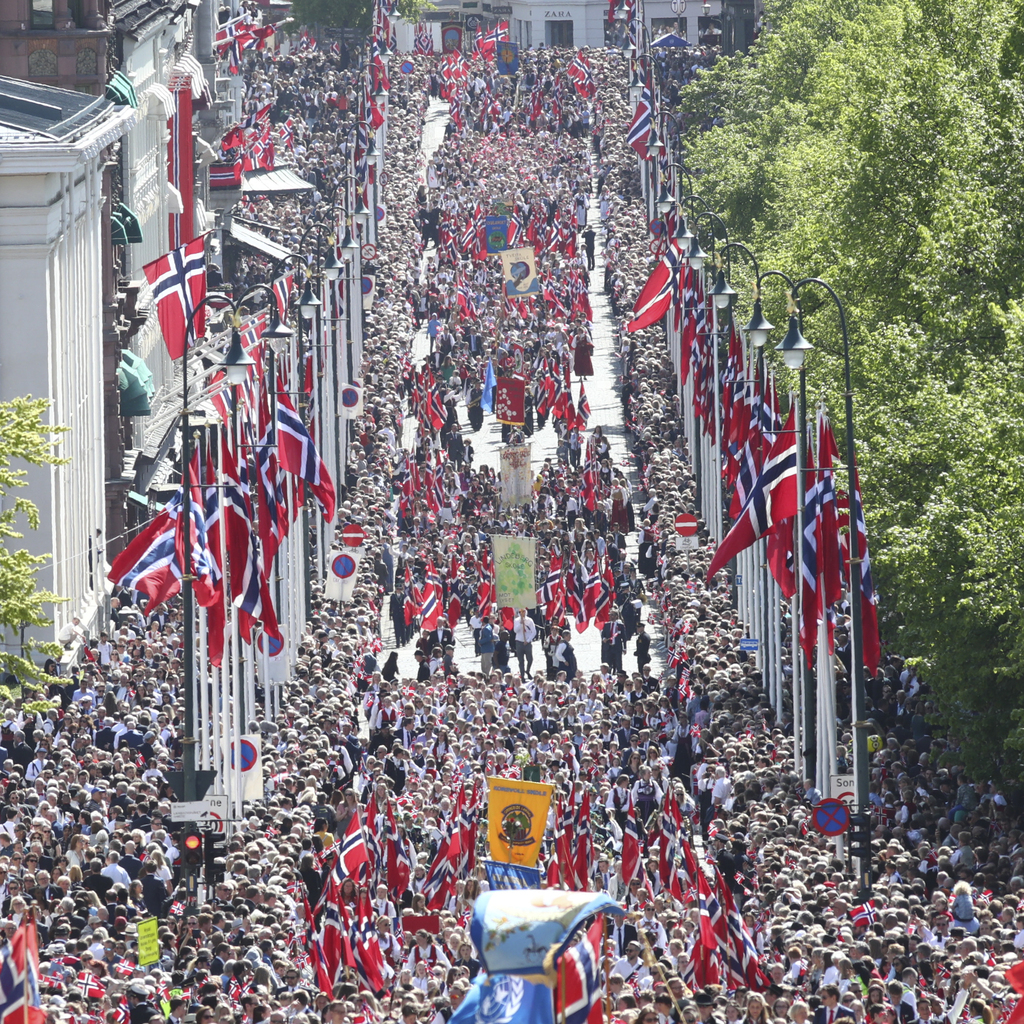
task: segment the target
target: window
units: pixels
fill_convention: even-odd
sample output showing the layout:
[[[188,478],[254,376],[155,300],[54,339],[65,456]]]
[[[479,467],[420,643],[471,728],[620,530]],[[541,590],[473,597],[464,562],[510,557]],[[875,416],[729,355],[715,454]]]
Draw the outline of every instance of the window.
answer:
[[[54,15],[53,0],[31,0],[31,28],[36,29],[54,28]]]
[[[78,52],[76,62],[76,70],[78,75],[83,76],[95,76],[97,73],[97,57],[96,50],[88,47],[85,47]]]
[[[57,73],[57,57],[53,51],[46,49],[38,49],[31,52],[28,59],[28,74],[32,77],[55,77]]]
[[[568,47],[573,47],[573,21],[545,21],[545,42],[547,46]]]

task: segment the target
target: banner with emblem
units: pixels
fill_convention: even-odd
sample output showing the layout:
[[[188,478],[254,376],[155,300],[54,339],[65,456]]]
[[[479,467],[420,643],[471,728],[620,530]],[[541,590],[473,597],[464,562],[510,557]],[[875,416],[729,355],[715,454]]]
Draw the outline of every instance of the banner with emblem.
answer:
[[[535,578],[536,538],[505,535],[492,535],[491,539],[495,572],[495,592],[494,603],[496,607],[519,609],[536,607],[537,603]]]
[[[505,505],[519,505],[531,502],[533,495],[533,482],[531,472],[532,463],[531,456],[532,445],[508,445],[500,451],[501,502]]]
[[[503,376],[495,379],[494,412],[497,420],[502,423],[515,426],[522,426],[525,422],[525,405],[526,383],[522,378]]]
[[[530,867],[535,867],[539,855],[554,788],[552,784],[529,782],[499,778],[488,778],[489,797],[488,808],[488,831],[491,859]]]
[[[539,294],[541,290],[540,280],[537,276],[535,252],[534,247],[519,247],[504,250],[500,254],[506,296],[512,297]]]
[[[545,984],[532,982],[510,974],[489,976],[481,972],[450,1019],[449,1024],[554,1024],[552,989]]]

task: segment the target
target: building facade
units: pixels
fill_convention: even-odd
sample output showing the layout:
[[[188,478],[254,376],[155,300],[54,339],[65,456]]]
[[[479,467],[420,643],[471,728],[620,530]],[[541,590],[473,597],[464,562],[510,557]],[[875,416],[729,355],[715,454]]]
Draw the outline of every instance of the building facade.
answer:
[[[110,226],[105,200],[110,149],[136,123],[137,111],[102,98],[45,85],[0,79],[0,309],[0,400],[22,396],[45,397],[50,403],[48,422],[65,427],[57,453],[68,461],[56,467],[30,468],[26,496],[40,508],[41,529],[26,532],[24,546],[34,554],[50,556],[38,577],[40,585],[68,599],[53,610],[58,629],[74,615],[93,625],[104,594],[103,568],[106,546],[104,438],[104,252],[110,249]]]

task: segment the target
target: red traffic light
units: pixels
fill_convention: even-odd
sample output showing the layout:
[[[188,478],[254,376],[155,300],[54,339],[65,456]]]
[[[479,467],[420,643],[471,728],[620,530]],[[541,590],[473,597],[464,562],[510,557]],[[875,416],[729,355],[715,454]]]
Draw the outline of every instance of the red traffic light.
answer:
[[[185,848],[190,851],[199,850],[202,845],[202,837],[199,835],[194,833],[190,833],[185,836],[184,843]]]

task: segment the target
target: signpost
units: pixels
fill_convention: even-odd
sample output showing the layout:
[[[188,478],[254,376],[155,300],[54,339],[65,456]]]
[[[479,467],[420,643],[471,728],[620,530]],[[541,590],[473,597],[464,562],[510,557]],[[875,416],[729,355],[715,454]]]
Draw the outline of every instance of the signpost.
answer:
[[[177,824],[188,823],[220,831],[224,831],[224,824],[229,816],[229,797],[225,794],[211,794],[198,801],[179,801],[172,804],[171,818]]]
[[[342,541],[346,546],[353,547],[360,547],[365,541],[366,537],[365,532],[362,527],[357,524],[346,524],[342,529],[341,537]]]
[[[842,800],[828,798],[819,802],[812,810],[811,824],[820,834],[830,837],[835,837],[840,835],[848,829],[850,824],[850,810]]]
[[[677,534],[684,537],[695,536],[698,531],[699,524],[696,516],[688,513],[681,513],[675,517],[675,530]]]
[[[739,642],[740,650],[742,651],[756,653],[759,649],[759,638],[741,638]]]

